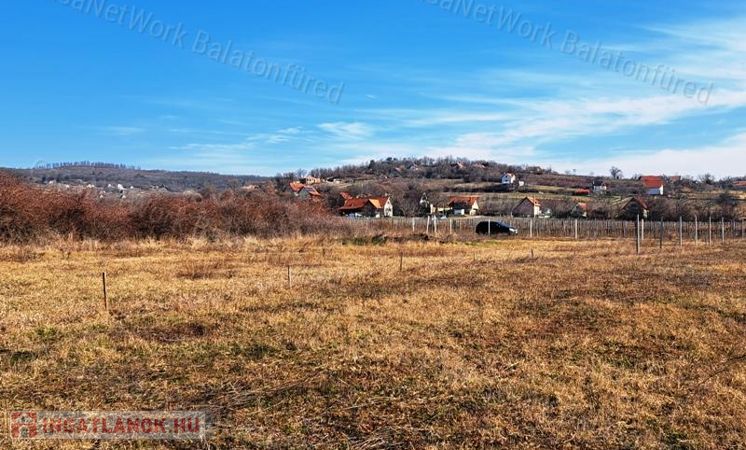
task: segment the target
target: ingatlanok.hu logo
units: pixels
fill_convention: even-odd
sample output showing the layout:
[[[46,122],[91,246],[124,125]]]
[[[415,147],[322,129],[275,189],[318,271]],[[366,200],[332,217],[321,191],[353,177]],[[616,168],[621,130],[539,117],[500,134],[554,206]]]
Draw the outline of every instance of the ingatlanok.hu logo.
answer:
[[[202,440],[206,437],[208,425],[206,413],[197,411],[101,412],[62,412],[40,411],[12,411],[9,416],[11,438],[15,440]]]

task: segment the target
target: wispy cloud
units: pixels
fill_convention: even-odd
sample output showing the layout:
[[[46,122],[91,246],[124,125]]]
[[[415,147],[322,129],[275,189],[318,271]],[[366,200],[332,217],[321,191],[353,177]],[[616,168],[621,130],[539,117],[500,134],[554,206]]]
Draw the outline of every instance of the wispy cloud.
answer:
[[[555,161],[555,168],[563,170],[576,169],[582,173],[605,173],[613,166],[619,167],[628,175],[647,171],[653,173],[691,175],[700,175],[708,172],[718,177],[731,176],[746,176],[746,133],[742,133],[715,144],[689,148],[672,148],[625,152],[616,156],[596,159],[569,161]]]
[[[334,122],[330,123],[323,123],[319,125],[320,129],[338,138],[353,140],[356,140],[366,138],[373,134],[372,128],[367,124],[360,122]]]
[[[106,126],[99,129],[106,134],[117,137],[127,137],[139,134],[146,132],[146,129],[140,127],[128,126]]]

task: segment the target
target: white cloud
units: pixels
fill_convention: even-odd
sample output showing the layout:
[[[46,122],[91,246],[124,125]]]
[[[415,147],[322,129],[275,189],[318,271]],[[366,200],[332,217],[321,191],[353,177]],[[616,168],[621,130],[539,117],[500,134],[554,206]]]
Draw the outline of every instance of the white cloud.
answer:
[[[669,149],[626,152],[610,157],[592,160],[568,161],[555,161],[554,168],[562,170],[568,170],[577,169],[579,173],[605,173],[613,166],[619,167],[629,176],[636,173],[648,174],[689,175],[695,176],[705,173],[710,173],[718,177],[735,176],[746,176],[746,133],[741,133],[714,145],[690,148]]]
[[[360,122],[334,122],[330,123],[324,123],[319,125],[319,128],[333,135],[338,138],[353,140],[363,139],[372,135],[372,128],[367,124]]]

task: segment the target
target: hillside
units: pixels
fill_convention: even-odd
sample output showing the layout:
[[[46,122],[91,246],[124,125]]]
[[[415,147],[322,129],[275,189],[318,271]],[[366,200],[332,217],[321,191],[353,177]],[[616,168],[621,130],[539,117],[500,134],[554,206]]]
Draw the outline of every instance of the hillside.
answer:
[[[35,183],[44,183],[53,182],[71,185],[84,185],[91,184],[102,189],[111,184],[146,190],[156,188],[163,188],[172,192],[182,192],[188,190],[198,190],[210,187],[217,189],[225,189],[242,186],[246,184],[266,181],[268,178],[257,176],[234,176],[203,172],[170,171],[162,170],[144,170],[137,168],[113,164],[95,163],[73,163],[50,166],[38,167],[31,169],[5,169],[22,178]]]

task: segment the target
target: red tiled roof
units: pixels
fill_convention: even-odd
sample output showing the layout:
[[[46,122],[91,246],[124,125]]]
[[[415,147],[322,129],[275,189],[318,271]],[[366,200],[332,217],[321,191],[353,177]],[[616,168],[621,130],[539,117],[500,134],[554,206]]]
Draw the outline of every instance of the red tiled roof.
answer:
[[[746,187],[746,181],[736,181],[734,184],[734,186],[739,187]]]
[[[465,204],[469,206],[469,207],[473,207],[478,201],[480,197],[478,196],[453,196],[449,198],[449,206],[452,206],[456,204]]]
[[[354,197],[350,194],[346,192],[341,192],[340,195],[344,200],[348,200],[353,198]]]
[[[385,206],[389,201],[390,197],[382,196],[378,197],[371,197],[368,199],[371,203],[375,207],[378,209],[383,209]]]
[[[658,176],[644,176],[640,178],[646,189],[656,189],[660,188],[664,186],[664,182],[662,177]]]
[[[321,195],[315,188],[310,186],[307,186],[303,188],[307,192],[312,196],[316,196],[320,197]]]
[[[528,201],[535,206],[541,206],[541,201],[533,197],[527,197],[522,201]]]
[[[306,186],[302,183],[298,182],[291,182],[289,185],[291,189],[294,193],[298,193]]]
[[[369,203],[377,209],[383,209],[388,202],[391,197],[372,197],[354,198],[346,199],[344,206],[340,207],[340,211],[354,211],[359,210],[363,208]]]

